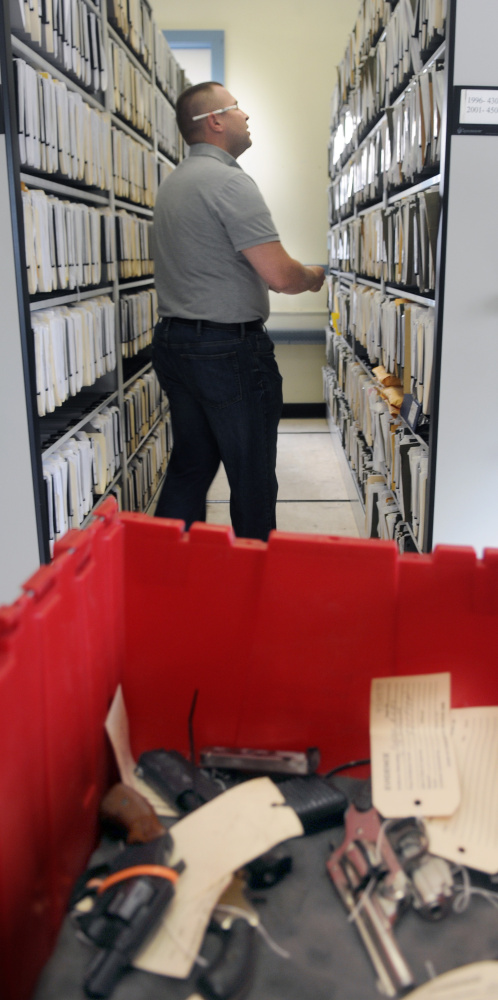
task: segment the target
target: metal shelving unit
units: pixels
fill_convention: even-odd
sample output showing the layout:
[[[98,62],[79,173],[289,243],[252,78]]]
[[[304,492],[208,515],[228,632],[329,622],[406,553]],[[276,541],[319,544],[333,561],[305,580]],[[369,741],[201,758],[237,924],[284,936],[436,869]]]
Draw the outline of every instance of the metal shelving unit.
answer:
[[[175,162],[158,149],[154,124],[156,90],[174,107],[172,94],[155,84],[155,55],[150,53],[150,68],[146,67],[127,39],[108,21],[105,1],[100,9],[89,0],[81,0],[97,19],[109,69],[110,39],[126,53],[126,57],[151,89],[152,135],[146,137],[121,115],[111,111],[110,89],[96,91],[84,85],[73,71],[65,69],[61,62],[20,29],[11,30],[9,0],[0,0],[2,36],[1,53],[2,104],[0,118],[0,177],[3,183],[2,220],[5,203],[9,211],[12,235],[12,262],[17,309],[14,323],[9,324],[10,334],[20,346],[24,387],[20,408],[28,420],[27,468],[31,471],[22,488],[29,497],[27,517],[34,521],[35,545],[32,530],[27,562],[21,564],[19,582],[35,569],[38,562],[50,560],[47,502],[42,463],[109,406],[118,407],[123,422],[123,394],[151,369],[147,349],[140,350],[136,360],[122,356],[119,303],[121,294],[137,294],[153,287],[153,274],[129,279],[117,276],[104,284],[29,294],[27,287],[21,184],[67,202],[77,202],[121,213],[128,213],[146,222],[152,221],[152,208],[128,198],[116,197],[112,182],[109,190],[96,189],[59,173],[48,173],[21,162],[17,132],[16,83],[13,70],[13,58],[21,59],[38,71],[65,85],[68,91],[78,95],[91,108],[107,116],[111,127],[119,130],[155,156],[158,183],[162,164],[174,168]],[[46,416],[38,416],[36,400],[36,370],[31,317],[44,311],[83,304],[103,294],[115,305],[116,368],[79,392]],[[122,440],[120,470],[107,485],[104,496],[120,486],[124,507],[128,508],[126,449]],[[171,74],[176,74],[172,92],[184,86],[183,72],[169,52]],[[140,442],[139,448],[143,446],[160,423],[168,420],[168,406],[163,404],[159,417]],[[165,42],[159,32],[148,32],[162,46]],[[97,509],[104,497],[95,494],[93,510]],[[146,0],[142,0],[151,19],[151,9]]]

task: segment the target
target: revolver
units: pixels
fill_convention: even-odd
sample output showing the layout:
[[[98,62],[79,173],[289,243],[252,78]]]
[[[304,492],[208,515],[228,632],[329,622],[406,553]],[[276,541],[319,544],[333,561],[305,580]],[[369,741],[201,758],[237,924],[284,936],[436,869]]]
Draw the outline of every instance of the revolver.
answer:
[[[105,865],[89,870],[78,883],[73,896],[73,915],[80,931],[87,940],[96,946],[95,954],[86,971],[83,990],[89,998],[108,998],[174,897],[176,883],[185,867],[183,860],[170,868],[167,862],[173,846],[172,839],[149,804],[141,795],[122,783],[117,783],[101,802],[101,821],[127,833],[127,843]],[[94,903],[92,909],[78,908],[79,900],[94,895]]]
[[[423,822],[414,818],[383,821],[374,807],[362,812],[352,803],[345,814],[345,836],[343,842],[332,854],[327,864],[327,870],[362,940],[377,975],[377,987],[384,995],[392,997],[405,993],[416,985],[413,974],[398,946],[393,931],[395,923],[410,904],[420,916],[430,920],[440,920],[449,910],[454,893],[450,867],[445,860],[428,853],[428,842]]]

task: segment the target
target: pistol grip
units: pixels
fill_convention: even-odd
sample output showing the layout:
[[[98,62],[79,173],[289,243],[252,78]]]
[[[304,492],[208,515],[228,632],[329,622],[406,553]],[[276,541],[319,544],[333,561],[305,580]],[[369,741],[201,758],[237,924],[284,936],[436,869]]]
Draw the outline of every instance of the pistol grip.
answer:
[[[127,831],[127,842],[131,844],[136,843],[146,843],[164,835],[165,831],[155,811],[145,798],[132,788],[122,783],[117,783],[110,790],[104,798],[101,804],[100,815],[103,822],[111,824]]]
[[[254,927],[244,918],[239,918],[234,920],[229,930],[224,930],[213,921],[210,926],[210,930],[222,936],[224,941],[221,954],[211,967],[200,977],[197,984],[200,991],[207,1000],[229,1000],[236,997],[247,983],[252,966],[254,946]]]

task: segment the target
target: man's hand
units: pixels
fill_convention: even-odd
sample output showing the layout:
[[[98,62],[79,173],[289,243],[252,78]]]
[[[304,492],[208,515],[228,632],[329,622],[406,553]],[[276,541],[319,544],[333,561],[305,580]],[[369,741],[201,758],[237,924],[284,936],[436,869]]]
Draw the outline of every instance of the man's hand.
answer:
[[[324,283],[325,279],[325,273],[324,269],[320,266],[315,265],[311,265],[306,268],[307,271],[312,273],[312,283],[308,289],[313,292],[318,292],[322,287]]]

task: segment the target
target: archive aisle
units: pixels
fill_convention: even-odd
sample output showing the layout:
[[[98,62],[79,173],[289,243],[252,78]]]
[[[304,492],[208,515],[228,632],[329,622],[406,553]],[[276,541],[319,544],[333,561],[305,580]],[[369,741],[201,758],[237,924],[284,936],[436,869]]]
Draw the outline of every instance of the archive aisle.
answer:
[[[489,222],[490,203],[495,205],[498,162],[498,73],[488,38],[498,27],[498,15],[483,1],[449,0],[363,0],[337,79],[331,106],[329,213],[329,293],[330,327],[327,333],[327,365],[324,371],[324,392],[331,424],[337,425],[365,512],[365,535],[395,539],[401,551],[428,551],[439,542],[473,545],[477,550],[498,544],[494,497],[498,483],[494,428],[498,414],[489,366],[496,362],[496,338],[490,339],[497,312],[482,307],[495,280],[498,257]],[[470,372],[479,373],[480,403],[473,407]],[[474,343],[480,344],[481,365],[474,364]],[[470,261],[474,261],[476,282],[469,281]]]
[[[79,0],[68,7],[51,0],[45,6],[2,0],[2,98],[4,122],[2,172],[3,206],[14,237],[8,250],[15,289],[4,287],[18,324],[9,319],[6,357],[11,371],[13,357],[21,343],[22,365],[18,365],[15,400],[11,398],[1,422],[25,427],[32,469],[24,465],[25,491],[34,495],[34,510],[28,511],[30,571],[52,554],[54,542],[72,527],[82,527],[106,495],[113,494],[124,509],[146,511],[162,482],[171,445],[168,405],[150,365],[149,351],[157,310],[150,239],[152,211],[158,184],[183,156],[173,105],[186,80],[145,0],[123,5],[115,0],[99,5]],[[17,539],[11,559],[22,558],[22,539]],[[6,476],[19,474],[14,463]]]

